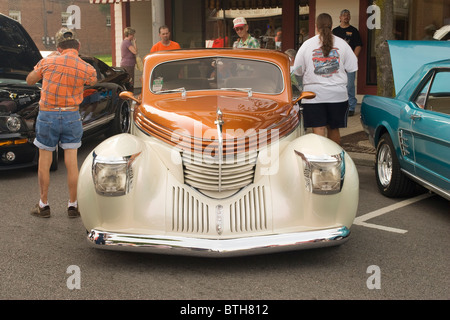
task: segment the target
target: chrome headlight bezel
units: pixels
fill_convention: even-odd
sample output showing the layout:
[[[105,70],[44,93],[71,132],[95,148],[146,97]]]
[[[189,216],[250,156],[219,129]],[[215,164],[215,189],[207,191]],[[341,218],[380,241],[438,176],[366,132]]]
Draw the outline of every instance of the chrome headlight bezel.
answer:
[[[294,151],[303,161],[305,184],[305,188],[311,193],[323,195],[330,195],[339,193],[342,189],[344,183],[345,173],[345,153],[343,150],[340,154],[332,155],[326,155],[318,156],[305,154],[298,151]]]
[[[10,132],[15,133],[21,130],[21,121],[19,117],[15,116],[9,116],[6,120],[6,126]]]
[[[100,195],[110,197],[122,196],[128,194],[131,190],[133,179],[133,171],[132,164],[136,158],[140,153],[134,155],[121,157],[102,157],[97,155],[94,150],[93,154],[92,173],[93,182],[96,192]]]

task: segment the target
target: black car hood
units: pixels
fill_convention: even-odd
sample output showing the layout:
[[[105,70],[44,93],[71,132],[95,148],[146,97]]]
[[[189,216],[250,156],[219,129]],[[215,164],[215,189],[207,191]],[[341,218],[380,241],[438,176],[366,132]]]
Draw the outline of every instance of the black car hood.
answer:
[[[42,57],[35,43],[20,23],[0,13],[0,72],[3,78],[9,74],[20,73],[21,71],[30,72],[36,64]]]

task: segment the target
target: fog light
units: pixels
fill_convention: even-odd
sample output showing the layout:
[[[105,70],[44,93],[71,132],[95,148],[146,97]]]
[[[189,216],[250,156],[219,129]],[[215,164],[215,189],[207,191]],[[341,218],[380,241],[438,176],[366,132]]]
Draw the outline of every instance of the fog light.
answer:
[[[15,152],[7,152],[6,155],[6,159],[11,162],[15,160],[16,156],[14,153]]]
[[[8,151],[10,152],[3,153],[1,156],[1,160],[4,162],[11,162],[15,160],[16,158],[16,156],[14,152]]]

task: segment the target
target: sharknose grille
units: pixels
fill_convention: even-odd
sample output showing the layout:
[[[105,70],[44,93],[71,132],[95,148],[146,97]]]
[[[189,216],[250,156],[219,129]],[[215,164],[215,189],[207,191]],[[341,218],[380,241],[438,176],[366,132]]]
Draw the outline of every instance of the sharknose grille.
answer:
[[[182,152],[184,176],[184,182],[200,191],[214,192],[231,191],[236,191],[252,183],[254,179],[255,168],[257,157],[257,152],[244,153],[240,154],[233,154],[224,158],[220,161],[215,157],[207,157],[193,153]]]
[[[179,186],[173,186],[172,191],[172,231],[177,232],[207,234],[211,231],[215,230],[214,224],[216,220],[215,213],[215,207],[204,202],[195,197],[195,193],[191,193],[189,190]],[[228,222],[230,233],[241,233],[263,231],[268,230],[268,225],[266,203],[267,201],[264,186],[255,186],[242,194],[240,198],[230,203],[224,205],[224,217]]]

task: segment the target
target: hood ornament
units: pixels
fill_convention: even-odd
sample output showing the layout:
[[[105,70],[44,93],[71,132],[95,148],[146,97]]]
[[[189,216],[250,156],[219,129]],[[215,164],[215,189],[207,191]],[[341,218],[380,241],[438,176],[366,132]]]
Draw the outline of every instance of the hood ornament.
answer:
[[[214,122],[217,126],[218,125],[222,126],[224,123],[223,118],[223,114],[219,107],[218,107],[216,111],[216,121]]]

